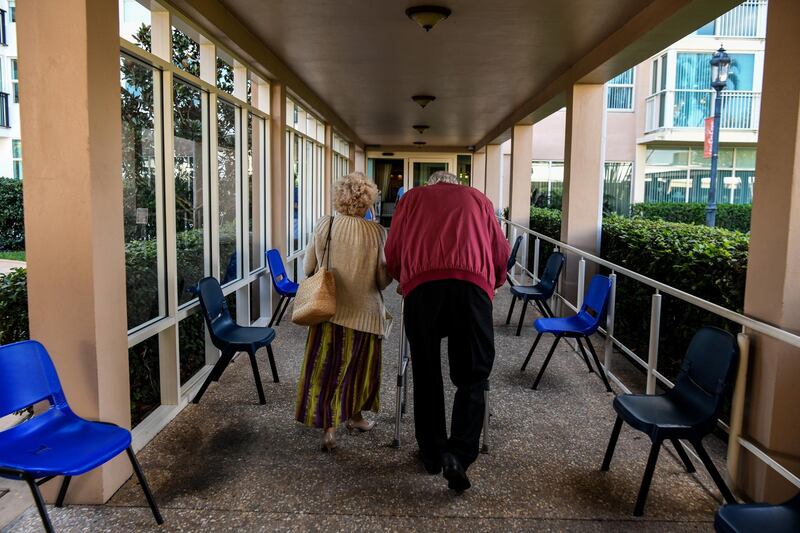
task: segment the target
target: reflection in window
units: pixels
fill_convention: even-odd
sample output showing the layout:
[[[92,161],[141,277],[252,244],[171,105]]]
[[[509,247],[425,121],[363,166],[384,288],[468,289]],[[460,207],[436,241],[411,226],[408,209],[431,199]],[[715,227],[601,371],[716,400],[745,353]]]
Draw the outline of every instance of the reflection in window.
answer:
[[[173,95],[174,101],[174,162],[175,182],[178,304],[186,303],[196,296],[195,285],[205,274],[204,252],[204,229],[203,213],[205,204],[204,187],[202,137],[202,91],[175,78]]]
[[[199,44],[185,33],[174,27],[172,29],[172,61],[174,65],[195,76],[200,76],[200,49]]]
[[[237,255],[237,190],[236,167],[236,118],[237,108],[232,104],[220,99],[217,103],[217,144],[219,223],[219,259],[221,283],[225,284],[239,278],[240,274],[239,263]]]
[[[234,89],[233,68],[230,64],[220,57],[217,57],[216,64],[216,84],[218,88],[232,95]]]
[[[13,175],[14,179],[23,179],[22,159],[21,139],[12,139],[12,167]]]
[[[122,149],[123,210],[125,243],[128,329],[132,329],[162,315],[164,311],[163,299],[159,295],[159,278],[162,273],[158,270],[159,240],[158,217],[156,171],[154,136],[154,96],[153,92],[155,71],[150,67],[123,55],[120,62]]]
[[[264,173],[264,165],[263,152],[265,129],[265,120],[248,112],[247,180],[248,186],[248,203],[249,217],[248,221],[250,256],[250,268],[251,272],[261,267],[264,262],[264,251],[261,244],[261,233],[263,229],[261,223],[263,219],[261,199],[264,193],[261,177]]]
[[[179,322],[178,326],[179,336],[180,378],[180,384],[183,385],[201,369],[205,366],[206,359],[205,350],[205,328],[203,316],[200,310],[200,306],[195,306],[188,316]]]
[[[634,70],[635,69],[631,68],[608,81],[607,86],[607,108],[618,110],[633,110]]]
[[[130,400],[131,404],[131,417],[132,427],[135,426],[160,405],[161,400],[160,389],[159,346],[158,335],[155,335],[129,349]]]
[[[457,177],[459,181],[462,185],[470,185],[471,181],[471,166],[472,156],[463,154],[457,156]]]

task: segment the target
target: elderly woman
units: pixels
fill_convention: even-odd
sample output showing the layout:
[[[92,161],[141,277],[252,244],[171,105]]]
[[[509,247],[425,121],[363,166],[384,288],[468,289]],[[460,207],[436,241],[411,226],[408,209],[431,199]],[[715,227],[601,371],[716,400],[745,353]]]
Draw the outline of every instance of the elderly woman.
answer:
[[[379,224],[364,219],[365,214],[377,197],[377,187],[359,171],[341,179],[334,185],[333,202],[337,213],[332,222],[329,215],[318,221],[312,242],[305,255],[305,274],[310,277],[326,260],[323,256],[330,227],[329,261],[336,285],[336,313],[329,321],[309,328],[296,403],[296,420],[309,426],[323,429],[322,450],[329,451],[336,447],[335,428],[345,421],[349,433],[370,431],[376,422],[364,420],[361,413],[366,409],[378,413],[381,370],[381,344],[385,326],[385,312],[381,292],[391,281],[387,273],[384,251],[385,232]]]

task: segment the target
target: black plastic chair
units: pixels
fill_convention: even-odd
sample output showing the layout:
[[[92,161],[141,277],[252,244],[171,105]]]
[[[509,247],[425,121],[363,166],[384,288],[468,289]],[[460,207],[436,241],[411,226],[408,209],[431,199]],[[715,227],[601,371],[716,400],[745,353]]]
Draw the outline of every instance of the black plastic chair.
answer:
[[[773,505],[761,503],[725,505],[716,512],[714,526],[717,533],[748,533],[752,532],[759,533],[763,532],[776,533],[795,533],[800,531],[800,493],[781,505]]]
[[[668,440],[672,442],[687,471],[691,473],[696,470],[679,440],[688,440],[692,445],[725,499],[729,503],[736,503],[735,498],[720,475],[702,444],[702,438],[712,431],[716,424],[725,391],[731,383],[738,362],[738,345],[733,335],[718,328],[706,326],[696,332],[691,341],[674,387],[665,393],[657,395],[623,394],[614,398],[613,407],[618,414],[601,468],[602,471],[608,471],[623,422],[648,435],[652,444],[633,515],[638,516],[642,515],[660,449],[664,441]]]
[[[513,286],[512,279],[510,273],[516,264],[516,260],[518,253],[523,238],[520,234],[516,239],[511,251],[507,265],[507,280],[509,284]]]
[[[517,299],[521,299],[523,304],[516,332],[516,336],[520,335],[528,304],[532,300],[544,317],[551,318],[555,316],[547,301],[553,296],[561,272],[565,263],[565,256],[559,252],[554,252],[548,258],[545,269],[539,282],[532,286],[511,286],[512,302],[507,317],[506,324],[509,325]]]
[[[247,352],[250,359],[260,403],[266,403],[255,354],[259,348],[266,346],[274,382],[279,382],[278,375],[271,344],[275,337],[275,331],[268,327],[246,327],[237,325],[232,318],[229,311],[219,282],[214,277],[206,277],[198,282],[198,290],[200,302],[211,340],[215,347],[221,350],[221,355],[193,400],[197,405],[211,382],[218,380],[237,352]]]

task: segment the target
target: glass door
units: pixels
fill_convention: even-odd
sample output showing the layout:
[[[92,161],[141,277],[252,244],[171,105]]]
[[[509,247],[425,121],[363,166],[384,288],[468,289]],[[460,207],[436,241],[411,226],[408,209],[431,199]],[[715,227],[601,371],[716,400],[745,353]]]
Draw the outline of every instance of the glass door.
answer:
[[[432,174],[437,171],[449,171],[449,166],[447,162],[417,161],[413,163],[412,173],[413,177],[413,187],[425,185]]]

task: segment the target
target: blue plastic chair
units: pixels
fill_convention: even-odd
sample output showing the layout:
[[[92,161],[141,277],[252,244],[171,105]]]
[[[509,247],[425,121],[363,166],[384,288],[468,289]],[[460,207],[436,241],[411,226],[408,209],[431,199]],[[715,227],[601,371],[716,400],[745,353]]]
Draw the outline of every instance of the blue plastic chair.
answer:
[[[288,278],[280,252],[276,249],[271,249],[266,252],[266,257],[274,290],[280,295],[278,303],[267,326],[272,327],[273,323],[278,326],[291,301],[296,295],[299,284]]]
[[[62,507],[72,477],[80,475],[106,463],[125,450],[157,523],[163,524],[162,517],[131,446],[131,435],[128,430],[109,423],[87,421],[74,414],[68,404],[52,361],[44,346],[37,341],[27,340],[0,347],[0,418],[47,400],[51,404],[48,410],[0,433],[0,476],[9,479],[24,480],[29,486],[46,531],[54,531],[38,486],[58,476],[64,476],[55,506]]]
[[[248,352],[259,398],[260,404],[266,403],[255,354],[259,348],[266,346],[274,382],[278,384],[279,380],[271,344],[276,335],[271,327],[247,327],[236,324],[229,311],[219,282],[214,277],[205,277],[198,284],[199,298],[205,321],[213,345],[221,351],[221,355],[193,400],[193,403],[197,404],[211,383],[218,380],[237,352]]]
[[[725,505],[716,512],[714,526],[717,533],[795,533],[800,531],[800,493],[790,500],[780,505],[773,505],[761,503],[747,504],[733,504]]]
[[[590,340],[590,336],[596,332],[606,314],[607,303],[611,288],[611,281],[607,276],[595,275],[592,279],[582,306],[578,314],[562,318],[539,318],[533,323],[538,334],[521,368],[523,372],[533,354],[535,349],[543,334],[552,333],[556,337],[531,388],[536,390],[557,345],[562,338],[575,338],[585,362],[590,372],[595,372],[592,368],[581,340],[584,339],[592,355],[600,375],[608,392],[613,392]]]
[[[651,441],[651,448],[634,511],[635,516],[642,515],[660,449],[664,441],[671,440],[688,473],[693,473],[695,469],[679,440],[689,440],[728,504],[737,502],[720,475],[702,444],[702,439],[715,428],[726,390],[733,380],[738,360],[738,345],[732,334],[718,328],[706,326],[698,330],[692,338],[674,387],[661,395],[624,394],[617,396],[613,403],[617,416],[601,469],[608,471],[623,422],[648,435]]]
[[[516,332],[516,336],[520,335],[528,304],[532,300],[545,318],[551,318],[555,316],[547,301],[552,297],[565,262],[565,256],[559,252],[553,252],[548,258],[543,274],[538,283],[531,286],[511,286],[512,301],[505,324],[509,324],[517,299],[521,299],[523,304]]]

